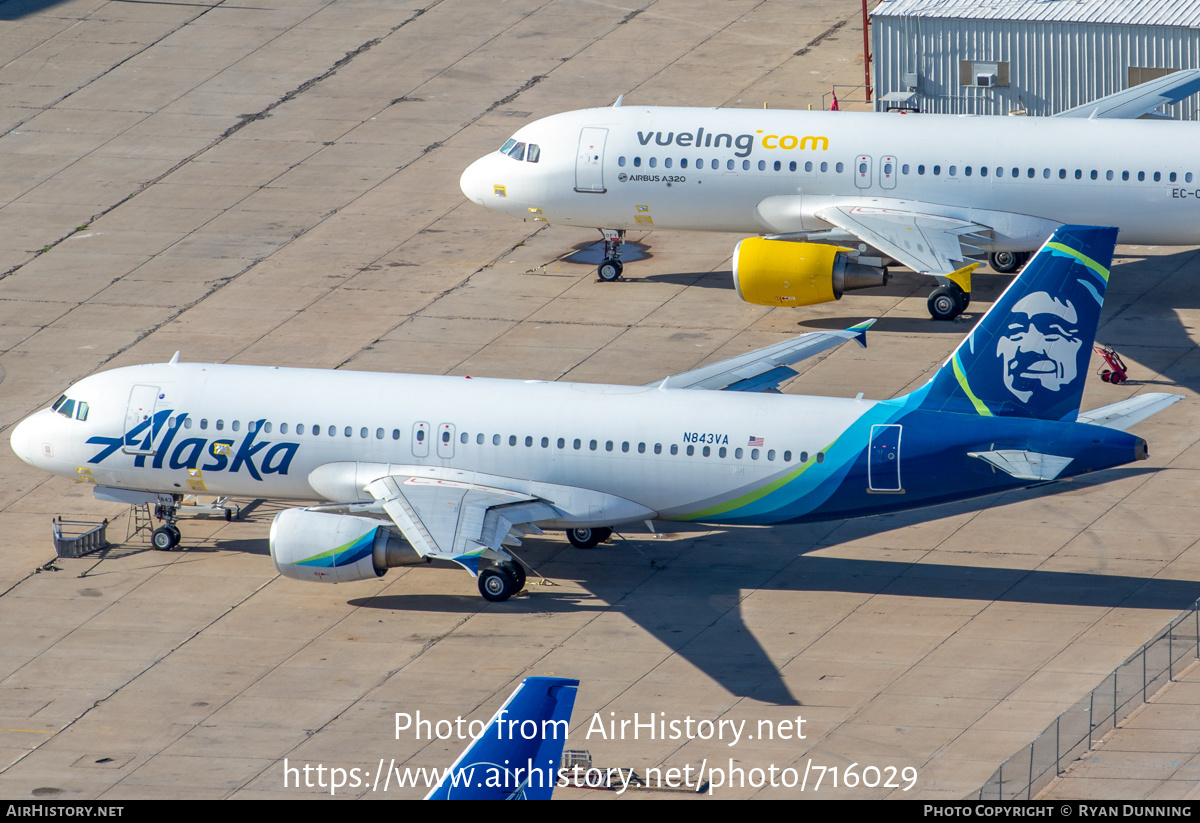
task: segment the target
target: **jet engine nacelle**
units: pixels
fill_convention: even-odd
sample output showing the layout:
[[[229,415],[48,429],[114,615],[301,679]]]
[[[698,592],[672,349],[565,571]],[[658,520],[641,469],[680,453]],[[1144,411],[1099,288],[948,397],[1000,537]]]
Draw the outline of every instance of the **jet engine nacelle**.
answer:
[[[773,306],[802,306],[838,300],[846,291],[885,285],[888,279],[887,269],[855,263],[850,249],[830,245],[751,237],[738,242],[733,258],[733,275],[735,287],[740,298],[749,303]]]
[[[410,545],[378,519],[322,512],[299,508],[283,510],[273,519],[269,540],[271,557],[278,572],[287,577],[307,581],[334,583],[373,579],[383,576],[388,568],[427,562]]]

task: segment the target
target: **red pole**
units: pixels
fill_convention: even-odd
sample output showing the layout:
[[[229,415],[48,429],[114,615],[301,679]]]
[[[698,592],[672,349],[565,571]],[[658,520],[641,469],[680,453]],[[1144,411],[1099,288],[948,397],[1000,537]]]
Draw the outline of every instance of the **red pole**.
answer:
[[[862,0],[862,14],[863,30],[864,52],[864,66],[866,97],[866,102],[870,103],[872,95],[871,74],[871,66],[872,58],[870,50],[869,35],[869,20],[867,6],[867,0]]]

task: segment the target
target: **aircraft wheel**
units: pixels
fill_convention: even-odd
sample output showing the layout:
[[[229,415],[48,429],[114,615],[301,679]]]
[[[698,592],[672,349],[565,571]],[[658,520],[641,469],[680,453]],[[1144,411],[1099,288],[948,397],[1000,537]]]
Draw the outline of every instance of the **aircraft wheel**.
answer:
[[[1011,273],[1016,271],[1020,268],[1024,261],[1021,254],[1017,252],[998,252],[989,254],[989,265],[995,271],[1001,273]]]
[[[582,549],[590,549],[607,539],[613,531],[607,528],[575,528],[567,531],[568,540],[574,547]]]
[[[948,321],[953,320],[964,310],[963,302],[950,287],[939,287],[930,294],[927,304],[932,319]]]
[[[181,536],[178,529],[170,525],[166,525],[154,530],[151,539],[152,544],[156,550],[163,551],[168,551],[174,548],[180,542]]]
[[[517,590],[516,582],[507,570],[499,566],[494,566],[484,571],[479,575],[478,582],[479,591],[484,598],[492,602],[503,602],[510,598]]]
[[[506,571],[513,578],[515,585],[514,593],[519,592],[525,588],[527,578],[525,570],[521,564],[516,562],[505,562],[497,565]]]
[[[623,270],[623,265],[619,260],[611,259],[605,259],[599,266],[597,271],[599,279],[605,282],[613,282],[617,280],[621,277]]]

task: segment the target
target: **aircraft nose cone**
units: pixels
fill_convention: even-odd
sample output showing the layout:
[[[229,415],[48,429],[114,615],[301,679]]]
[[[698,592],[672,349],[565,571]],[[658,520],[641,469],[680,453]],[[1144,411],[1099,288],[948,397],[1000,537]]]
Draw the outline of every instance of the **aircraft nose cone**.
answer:
[[[35,459],[40,454],[41,442],[39,431],[41,427],[37,414],[20,422],[13,430],[10,436],[10,445],[16,455],[27,464],[36,466]]]
[[[460,188],[467,198],[479,205],[484,205],[484,197],[487,185],[485,168],[488,158],[480,158],[466,168],[460,178]]]

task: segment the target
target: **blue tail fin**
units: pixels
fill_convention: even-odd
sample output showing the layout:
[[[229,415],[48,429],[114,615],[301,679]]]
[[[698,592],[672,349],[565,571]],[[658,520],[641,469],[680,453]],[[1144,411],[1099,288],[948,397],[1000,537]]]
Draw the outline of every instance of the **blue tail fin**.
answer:
[[[529,677],[522,682],[481,733],[453,764],[436,787],[426,796],[426,800],[459,799],[550,799],[556,781],[579,680],[550,677]]]
[[[1078,413],[1108,279],[1118,229],[1109,227],[1061,226],[978,323],[927,385],[908,398],[920,408],[992,416],[1015,416],[1054,420],[1074,420]]]

